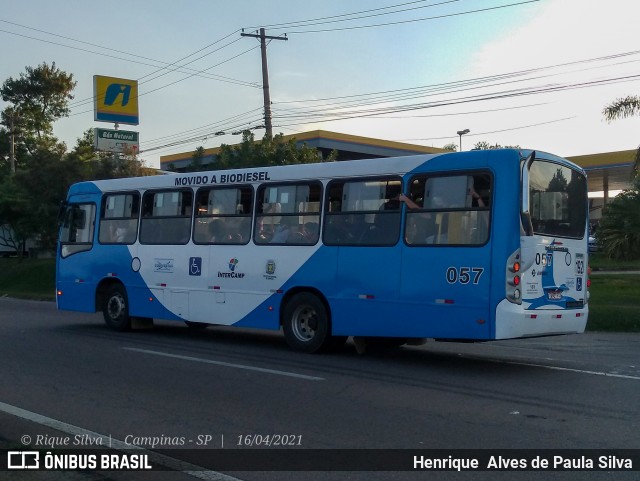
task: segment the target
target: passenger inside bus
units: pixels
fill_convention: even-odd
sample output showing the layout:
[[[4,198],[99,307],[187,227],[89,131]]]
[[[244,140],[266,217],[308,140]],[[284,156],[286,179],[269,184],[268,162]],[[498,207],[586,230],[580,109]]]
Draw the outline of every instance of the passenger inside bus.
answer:
[[[402,194],[398,196],[399,201],[404,202],[410,210],[419,210],[425,207],[434,212],[424,211],[408,214],[405,238],[408,244],[473,244],[484,243],[488,234],[488,212],[473,209],[486,207],[486,203],[482,197],[475,189],[476,180],[488,184],[488,179],[480,178],[476,179],[475,176],[459,176],[455,177],[435,177],[424,179],[420,179],[412,184],[412,193],[418,202],[414,201],[410,195]],[[423,192],[428,200],[428,205],[424,206],[423,198],[419,197]]]

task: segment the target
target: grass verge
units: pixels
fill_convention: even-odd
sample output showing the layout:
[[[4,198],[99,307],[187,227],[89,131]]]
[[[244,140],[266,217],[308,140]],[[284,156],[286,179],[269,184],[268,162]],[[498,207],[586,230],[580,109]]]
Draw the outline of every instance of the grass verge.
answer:
[[[5,296],[27,299],[50,300],[55,300],[55,259],[34,259],[2,258],[0,261],[0,295]]]
[[[640,332],[640,284],[640,275],[626,274],[601,274],[591,276],[591,282],[589,308],[588,330],[594,331]]]
[[[592,269],[597,270],[640,270],[640,260],[628,261],[615,260],[609,259],[601,253],[589,254],[589,264]]]

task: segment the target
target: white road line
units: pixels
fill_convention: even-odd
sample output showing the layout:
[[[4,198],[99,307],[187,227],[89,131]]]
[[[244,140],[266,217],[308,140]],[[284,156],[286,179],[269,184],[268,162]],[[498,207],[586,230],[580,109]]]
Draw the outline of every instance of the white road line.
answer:
[[[533,367],[543,368],[553,370],[574,372],[578,373],[601,376],[636,380],[640,380],[640,376],[636,376],[620,374],[603,372],[577,369],[537,364],[520,362],[500,361],[508,364],[519,365]]]
[[[146,454],[151,462],[199,479],[210,481],[243,481],[237,478],[214,471],[207,471],[205,468],[148,450],[139,446],[133,445],[106,435],[95,432],[51,418],[8,404],[0,402],[0,411],[71,435],[86,435],[94,439],[100,438],[102,443],[101,447],[119,450],[136,450],[142,454]]]
[[[220,361],[215,361],[202,358],[193,357],[174,354],[130,347],[122,347],[122,349],[137,352],[172,358],[221,366],[254,371],[302,379],[314,381],[321,381],[325,380],[324,378],[283,371],[269,369],[251,366]]]

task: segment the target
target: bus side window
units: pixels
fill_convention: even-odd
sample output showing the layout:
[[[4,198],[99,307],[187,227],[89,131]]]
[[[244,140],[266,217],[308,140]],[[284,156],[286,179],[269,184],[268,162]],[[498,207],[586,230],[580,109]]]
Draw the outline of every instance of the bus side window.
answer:
[[[160,191],[148,191],[143,195],[142,208],[143,215],[140,224],[140,242],[144,244],[158,244],[162,245],[185,244],[189,241],[192,207],[192,199],[193,195],[191,190],[183,189],[184,190]]]
[[[327,217],[324,225],[323,240],[326,245],[381,246],[391,246],[396,244],[399,236],[401,215],[400,202],[398,197],[402,191],[400,178],[395,177],[384,177],[365,180],[341,181],[334,181],[329,184],[329,194],[327,200]]]
[[[254,242],[261,245],[270,244],[315,245],[319,238],[318,229],[313,226],[319,226],[320,218],[320,204],[322,196],[322,185],[318,182],[303,183],[265,184],[259,187],[257,195],[256,212],[256,224],[254,232]]]
[[[139,194],[136,192],[132,193],[108,194],[102,197],[99,230],[99,242],[102,244],[133,244],[137,237],[137,232],[139,212]]]
[[[420,208],[406,210],[405,242],[410,245],[483,245],[488,240],[490,211],[489,207],[491,196],[491,176],[487,173],[475,173],[464,175],[432,175],[422,174],[414,177],[410,183],[410,195],[421,202],[415,202]]]
[[[202,188],[197,191],[196,198],[197,207],[193,232],[193,239],[195,244],[234,244],[241,245],[249,243],[251,228],[251,213],[253,201],[253,189],[249,186],[241,186],[239,187],[228,187]]]

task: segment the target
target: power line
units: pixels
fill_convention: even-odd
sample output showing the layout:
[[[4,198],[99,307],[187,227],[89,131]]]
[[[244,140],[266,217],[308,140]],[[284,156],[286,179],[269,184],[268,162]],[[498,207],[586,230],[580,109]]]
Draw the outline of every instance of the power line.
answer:
[[[418,3],[423,3],[428,0],[419,0],[390,6],[371,9],[351,13],[322,17],[314,19],[290,22],[277,24],[265,25],[265,27],[282,29],[283,28],[289,28],[320,25],[322,24],[343,22],[356,20],[405,12],[424,8],[428,8],[456,2],[461,0],[447,0],[434,4],[402,9],[390,12],[367,15],[356,16],[364,13],[375,12]],[[340,18],[342,17],[355,17],[353,18]]]
[[[182,78],[170,83],[161,86],[143,93],[138,93],[138,98],[168,87],[175,84],[179,83],[190,78],[194,76],[198,73],[206,72],[206,71],[216,67],[241,56],[259,47],[253,47],[242,52],[236,55],[207,68]],[[93,112],[93,109],[75,113],[69,115],[69,117],[83,114]],[[93,97],[76,106],[77,107],[88,104],[93,102]]]
[[[156,68],[164,68],[157,65],[109,54],[102,52],[98,52],[84,48],[65,44],[49,40],[39,38],[27,35],[0,29],[0,32],[49,44],[63,47],[105,57],[151,67]],[[222,76],[209,74],[204,77],[223,82],[236,84],[255,88],[257,84],[249,82]],[[136,57],[149,60],[158,63],[163,63],[166,65],[172,65],[172,64],[125,52],[114,50],[117,52]],[[73,40],[80,43],[88,43],[89,45],[96,46],[100,48],[107,49],[107,47],[103,47],[78,40]],[[31,27],[23,27],[27,28]],[[57,34],[49,34],[53,35]]]
[[[471,96],[443,101],[419,104],[414,104],[409,106],[395,107],[390,107],[386,109],[372,109],[368,111],[343,114],[336,114],[329,116],[315,118],[307,122],[297,122],[293,124],[284,124],[277,126],[280,127],[312,123],[337,121],[358,118],[375,116],[379,114],[400,112],[410,110],[416,110],[481,101],[511,98],[521,96],[555,92],[585,88],[616,83],[634,81],[640,80],[640,74],[621,77],[610,78],[572,84],[558,85],[550,85],[526,89],[510,90],[496,93]]]
[[[197,137],[201,138],[211,136],[216,136],[220,131],[227,130],[232,130],[227,126],[232,122],[236,123],[242,119],[251,116],[251,120],[247,120],[246,123],[253,123],[254,121],[256,112],[261,111],[260,107],[241,113],[213,123],[176,133],[143,142],[144,145],[149,147],[159,145],[168,141],[168,139],[187,136],[191,138]]]
[[[289,31],[286,33],[291,34],[320,33],[350,30],[383,27],[411,23],[434,20],[471,14],[495,10],[532,3],[536,3],[542,0],[526,0],[519,2],[510,4],[467,11],[422,18],[375,24],[364,25],[327,29],[308,30],[296,31]]]
[[[515,127],[491,131],[481,132],[482,133],[464,134],[468,137],[475,136],[479,136],[510,131],[518,130],[535,127],[543,125],[551,124],[573,119],[578,116],[570,116],[572,117],[567,117],[538,123]],[[454,135],[447,136],[424,138],[400,139],[395,140],[397,141],[420,141],[443,140],[449,139],[457,137]]]
[[[281,101],[274,102],[274,105],[297,103],[312,103],[333,100],[337,100],[375,96],[426,89],[432,89],[440,87],[467,85],[473,85],[479,83],[484,83],[495,80],[500,80],[517,77],[527,74],[564,67],[581,64],[598,62],[626,57],[640,54],[640,50],[626,52],[556,64],[523,70],[481,77],[477,77],[449,82],[425,85],[400,89],[396,89],[341,96],[312,99]],[[572,73],[570,72],[562,72],[561,74]],[[599,68],[604,68],[609,66],[604,66]]]

